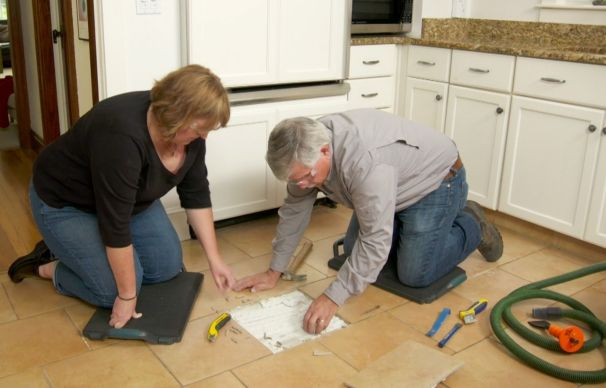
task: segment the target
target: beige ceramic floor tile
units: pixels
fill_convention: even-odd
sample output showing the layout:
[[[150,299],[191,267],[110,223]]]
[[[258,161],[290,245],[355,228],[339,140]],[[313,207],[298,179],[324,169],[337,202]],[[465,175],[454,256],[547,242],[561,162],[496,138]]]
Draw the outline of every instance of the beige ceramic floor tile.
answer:
[[[606,294],[598,290],[592,288],[588,288],[571,296],[574,299],[583,304],[599,319],[606,322]],[[564,304],[558,302],[553,305],[567,309],[571,307]]]
[[[42,368],[38,367],[37,368],[33,368],[20,373],[3,378],[0,379],[0,388],[46,388],[50,387],[50,386],[45,377]]]
[[[504,244],[503,257],[497,262],[501,265],[516,259],[523,257],[540,250],[546,247],[546,244],[507,228],[499,228],[502,235]]]
[[[406,299],[380,289],[371,285],[362,294],[352,297],[338,310],[337,315],[346,321],[352,323],[365,319],[396,307],[402,304],[407,303]],[[334,278],[330,277],[299,288],[303,292],[315,299],[322,294],[327,287],[331,284]]]
[[[458,316],[459,311],[466,309],[474,302],[451,292],[443,296],[430,304],[419,304],[411,302],[390,311],[389,313],[415,329],[422,334],[427,333],[432,327],[443,308],[448,308],[452,311],[440,328],[432,338],[436,343],[440,341],[456,323],[460,323],[461,321]],[[492,334],[489,317],[490,317],[490,310],[488,309],[478,315],[478,322],[463,326],[448,342],[446,346],[451,349],[458,352],[486,338]]]
[[[501,269],[531,282],[542,280],[576,270],[592,264],[592,262],[570,255],[556,249],[547,248],[500,267]],[[575,293],[598,282],[606,277],[606,273],[602,272],[557,285],[549,288],[559,292],[568,295]]]
[[[185,268],[191,272],[200,272],[209,269],[206,253],[202,248],[198,240],[186,240],[181,243],[183,252],[183,259]],[[225,263],[232,264],[249,259],[251,258],[241,250],[221,238],[217,238],[218,249]]]
[[[0,323],[16,320],[17,317],[10,303],[6,293],[1,283],[0,286]]]
[[[350,219],[353,212],[352,209],[347,208],[344,206],[339,204],[334,210],[335,212],[349,220]]]
[[[315,341],[300,345],[294,348],[235,369],[234,374],[248,387],[265,387],[269,386],[290,387],[341,387],[347,376],[356,373],[354,369],[323,346]],[[319,353],[322,355],[314,355],[314,352]]]
[[[59,309],[75,304],[80,303],[77,299],[61,295],[54,289],[51,282],[32,278],[28,278],[17,284],[10,282],[3,283],[15,312],[19,318],[24,318]]]
[[[245,386],[230,372],[225,372],[216,376],[210,377],[199,382],[186,386],[189,388],[244,388]]]
[[[471,301],[475,301],[481,298],[487,299],[490,306],[494,305],[502,298],[514,290],[527,284],[528,282],[507,272],[498,269],[494,269],[480,275],[472,279],[467,280],[452,291],[453,292]]]
[[[0,373],[0,377],[6,376],[24,371],[29,368],[39,366],[84,352],[88,351],[78,332],[67,315],[64,311],[55,311],[26,319],[0,324]]]
[[[320,206],[315,208],[312,214],[310,223],[305,231],[304,236],[305,237],[313,241],[324,239],[330,236],[334,236],[335,240],[339,236],[345,234],[346,231],[349,224],[349,218],[342,215],[338,210]]]
[[[596,289],[599,291],[606,293],[606,280],[604,280],[592,285],[592,288]]]
[[[178,383],[152,353],[149,348],[142,343],[133,342],[119,344],[88,352],[82,355],[48,365],[45,369],[49,379],[53,387],[126,387],[130,386],[149,387],[179,387]]]
[[[207,333],[210,323],[217,317],[209,316],[190,322],[185,331],[182,341],[171,346],[159,345],[152,345],[151,349],[178,379],[181,384],[186,385],[229,370],[236,367],[250,362],[272,353],[264,346],[240,327],[232,320],[223,327],[216,342],[210,343],[207,339]]]
[[[313,247],[304,262],[324,274],[328,276],[334,276],[338,272],[328,267],[328,261],[333,257],[333,253],[332,246],[334,242],[337,238],[342,236],[336,236],[325,239],[316,241],[313,242]]]
[[[274,296],[284,294],[306,284],[317,281],[324,278],[326,276],[304,263],[299,269],[298,273],[307,275],[307,280],[303,282],[286,281],[280,280],[274,289],[252,293],[247,290],[240,292],[234,292],[230,291],[224,294],[218,291],[216,287],[209,271],[204,272],[205,277],[201,291],[194,305],[190,319],[192,320],[215,313],[220,313],[238,306]],[[236,278],[240,278],[258,273],[267,270],[271,259],[271,255],[265,255],[232,265],[232,269]]]
[[[270,216],[264,218],[218,229],[217,236],[243,251],[250,256],[255,257],[273,252],[271,242],[275,235],[278,222],[278,216]]]
[[[351,325],[344,329],[323,336],[318,340],[347,363],[359,370],[365,367],[371,362],[397,347],[406,340],[412,340],[439,349],[434,341],[405,324],[388,313],[383,313]],[[452,354],[451,349],[440,349],[447,354]]]
[[[97,349],[121,342],[120,340],[109,339],[99,340],[92,340],[85,337],[82,333],[88,322],[94,313],[96,308],[82,302],[75,305],[65,308],[65,310],[78,329],[82,339],[90,349]]]
[[[576,387],[572,384],[553,378],[524,365],[515,358],[495,340],[490,337],[455,355],[455,357],[464,361],[463,367],[449,377],[444,383],[450,388],[489,387],[548,387],[552,388],[565,387]]]

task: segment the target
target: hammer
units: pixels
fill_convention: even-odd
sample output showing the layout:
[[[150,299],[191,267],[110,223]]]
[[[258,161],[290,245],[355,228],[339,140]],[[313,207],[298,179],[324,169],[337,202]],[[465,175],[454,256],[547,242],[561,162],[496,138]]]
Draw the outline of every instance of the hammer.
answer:
[[[306,257],[309,253],[313,247],[313,243],[307,240],[306,240],[295,256],[293,261],[290,264],[285,272],[281,276],[282,280],[293,281],[305,281],[307,276],[304,274],[295,274],[295,273],[301,265]]]

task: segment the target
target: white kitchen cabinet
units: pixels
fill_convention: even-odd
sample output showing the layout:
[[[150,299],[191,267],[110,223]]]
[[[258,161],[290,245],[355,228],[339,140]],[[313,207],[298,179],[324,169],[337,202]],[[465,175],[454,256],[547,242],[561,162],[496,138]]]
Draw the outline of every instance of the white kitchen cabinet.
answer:
[[[216,220],[237,216],[267,209],[274,207],[276,202],[276,181],[265,161],[265,155],[268,137],[276,122],[275,109],[257,106],[233,107],[228,126],[212,132],[207,139],[206,162],[213,206],[214,215]]]
[[[237,86],[276,83],[278,79],[278,2],[274,0],[226,0],[222,1],[206,0],[189,0],[187,9],[188,47],[187,63],[196,63],[207,67],[220,76],[225,86]]]
[[[513,96],[508,133],[499,209],[503,212],[574,237],[583,238],[597,161],[600,138],[599,128],[604,121],[605,112],[601,110],[523,97]]]
[[[602,129],[599,156],[595,175],[595,179],[585,235],[586,240],[601,246],[606,247],[606,121]]]
[[[346,26],[346,0],[226,0],[222,1],[204,0],[187,0],[187,62],[200,64],[208,67],[220,76],[225,86],[234,87],[341,79],[345,77],[345,62],[349,39]]]
[[[343,79],[345,74],[347,53],[349,49],[349,39],[347,25],[350,19],[346,15],[346,0],[281,0],[279,8],[279,32],[278,79],[280,83]]]
[[[352,46],[350,53],[349,78],[347,82],[350,86],[350,91],[348,95],[348,109],[368,108],[393,110],[393,106],[395,102],[396,68],[396,49],[395,45],[367,45],[363,46]]]
[[[448,106],[446,124],[446,134],[455,141],[466,170],[469,189],[468,198],[475,201],[488,208],[496,210],[497,206],[499,189],[507,129],[507,117],[509,113],[510,96],[506,94],[480,90],[451,85],[449,89]]]
[[[440,132],[444,132],[446,116],[448,89],[448,84],[443,82],[430,81],[408,77],[406,84],[405,93],[404,111],[403,115],[410,120],[435,129]]]

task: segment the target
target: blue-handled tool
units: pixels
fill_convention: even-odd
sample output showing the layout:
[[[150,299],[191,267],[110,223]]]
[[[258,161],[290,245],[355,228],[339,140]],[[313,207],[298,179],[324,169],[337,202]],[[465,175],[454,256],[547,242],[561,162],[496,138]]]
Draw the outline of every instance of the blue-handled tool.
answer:
[[[453,327],[446,335],[438,344],[439,347],[441,348],[445,346],[446,344],[450,339],[463,325],[460,323],[456,323]]]
[[[444,308],[440,313],[434,323],[430,330],[426,333],[426,336],[431,337],[437,332],[443,323],[446,318],[450,315],[451,311],[449,308]]]

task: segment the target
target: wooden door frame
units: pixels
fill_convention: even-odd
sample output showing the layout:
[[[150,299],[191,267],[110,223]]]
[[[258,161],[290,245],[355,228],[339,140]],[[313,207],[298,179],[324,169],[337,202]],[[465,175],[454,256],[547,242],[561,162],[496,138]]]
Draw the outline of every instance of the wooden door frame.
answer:
[[[36,58],[38,73],[38,86],[40,97],[40,101],[43,130],[43,141],[45,145],[50,143],[60,136],[60,128],[57,93],[53,48],[50,0],[32,0],[34,28],[34,33],[36,45]]]
[[[11,59],[15,89],[15,100],[20,144],[22,148],[32,148],[37,149],[51,142],[60,135],[57,94],[52,37],[52,27],[50,15],[50,0],[26,0],[32,2],[37,70],[39,82],[40,102],[42,116],[43,134],[42,140],[32,131],[26,72],[20,0],[7,0],[11,49]],[[63,46],[65,51],[66,65],[66,77],[68,100],[69,122],[70,126],[79,118],[77,91],[73,21],[72,14],[71,0],[59,0],[61,17],[63,26]],[[89,49],[93,104],[98,103],[98,85],[96,57],[96,48],[94,16],[94,0],[87,0],[88,9],[89,39]]]
[[[22,30],[20,0],[8,0],[8,11],[9,27],[11,50],[11,64],[15,88],[15,100],[17,116],[17,122],[20,144],[22,148],[32,148],[34,144],[32,137],[29,104],[29,99],[27,85],[27,80],[25,66],[25,57]]]

